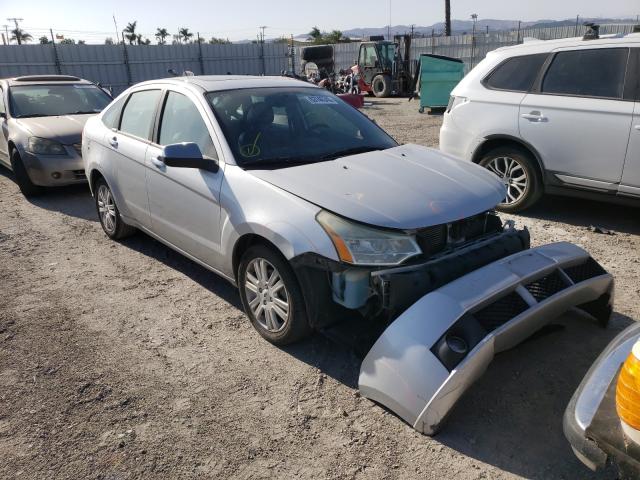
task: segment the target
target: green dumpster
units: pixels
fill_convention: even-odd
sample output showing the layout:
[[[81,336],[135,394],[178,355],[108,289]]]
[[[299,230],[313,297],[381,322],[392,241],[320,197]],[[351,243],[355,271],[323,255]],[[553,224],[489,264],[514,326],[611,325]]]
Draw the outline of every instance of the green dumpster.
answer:
[[[430,54],[422,54],[420,57],[419,68],[419,76],[417,84],[419,88],[420,100],[420,107],[419,112],[423,113],[425,108],[435,109],[444,108],[448,105],[450,94],[453,89],[464,76],[464,64],[462,60],[455,58]]]

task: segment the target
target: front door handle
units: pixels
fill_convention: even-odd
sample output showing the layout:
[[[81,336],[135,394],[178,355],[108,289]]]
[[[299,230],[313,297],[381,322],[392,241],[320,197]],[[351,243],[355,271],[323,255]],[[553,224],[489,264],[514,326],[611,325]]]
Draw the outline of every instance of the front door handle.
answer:
[[[529,113],[522,114],[521,117],[528,120],[532,122],[545,122],[548,120],[547,117],[543,116],[541,112],[537,111],[533,111]]]
[[[118,146],[118,141],[116,136],[115,136],[110,139],[109,138],[109,143],[113,148],[117,148]]]
[[[639,125],[635,125],[634,127],[635,129],[640,131],[640,123]]]
[[[166,164],[158,157],[152,157],[151,160],[152,164],[157,168],[160,169],[164,169],[166,168]]]

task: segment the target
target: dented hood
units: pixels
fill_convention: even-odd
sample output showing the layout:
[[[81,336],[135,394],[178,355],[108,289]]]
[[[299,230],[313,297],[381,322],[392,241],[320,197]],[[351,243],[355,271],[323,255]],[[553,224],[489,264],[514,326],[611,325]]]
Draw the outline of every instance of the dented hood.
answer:
[[[15,119],[20,126],[28,131],[31,135],[56,141],[65,145],[69,145],[81,142],[82,132],[86,121],[94,114],[81,114],[77,115],[66,115]]]
[[[415,145],[405,145],[390,149],[349,156],[330,161],[271,170],[252,170],[248,172],[259,178],[332,212],[363,223],[383,227],[402,229],[411,229],[446,223],[460,219],[491,209],[505,197],[505,190],[501,182],[493,174],[470,162],[459,160],[433,149]]]

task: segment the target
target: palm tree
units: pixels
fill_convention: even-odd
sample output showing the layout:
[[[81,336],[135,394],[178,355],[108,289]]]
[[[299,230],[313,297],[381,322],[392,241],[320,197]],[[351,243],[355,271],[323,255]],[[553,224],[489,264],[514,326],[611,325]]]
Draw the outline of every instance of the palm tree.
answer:
[[[191,37],[193,37],[193,33],[189,32],[189,29],[185,27],[179,29],[179,35],[185,43],[188,43]]]
[[[451,36],[451,7],[450,0],[445,0],[445,36]]]
[[[166,42],[165,38],[166,39],[169,35],[169,34],[166,28],[157,28],[157,33],[156,31],[155,37],[160,45],[164,45]]]
[[[46,36],[41,36],[39,39],[39,43],[42,44],[47,44],[51,43],[51,40]]]
[[[12,35],[10,39],[11,41],[15,40],[19,46],[20,45],[24,42],[24,43],[28,43],[32,39],[32,35],[26,32],[19,28],[15,28],[15,29],[11,31]]]
[[[133,45],[136,40],[137,40],[138,36],[135,31],[137,26],[137,21],[133,21],[133,22],[127,24],[123,31],[125,33],[125,37],[129,42],[130,45]]]
[[[327,34],[325,35],[323,39],[325,43],[333,44],[342,42],[346,40],[343,36],[342,32],[338,30],[334,30]]]
[[[318,44],[319,43],[323,43],[323,37],[322,33],[317,26],[314,26],[309,34],[308,35],[310,41],[311,39],[314,43]]]

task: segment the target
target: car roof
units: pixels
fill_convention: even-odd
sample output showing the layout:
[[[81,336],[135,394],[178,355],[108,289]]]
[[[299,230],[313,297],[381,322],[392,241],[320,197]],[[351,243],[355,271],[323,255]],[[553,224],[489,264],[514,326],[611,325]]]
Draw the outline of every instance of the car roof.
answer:
[[[261,76],[239,75],[205,75],[201,76],[183,76],[152,80],[139,83],[135,87],[150,85],[164,84],[183,85],[193,85],[205,91],[213,91],[248,88],[283,87],[289,87],[304,86],[314,88],[319,88],[310,83],[288,77],[280,76]]]
[[[601,35],[599,39],[593,40],[585,40],[581,37],[577,37],[549,40],[527,39],[521,44],[499,48],[489,53],[500,54],[504,56],[521,55],[533,53],[543,53],[552,51],[559,48],[583,47],[605,45],[622,46],[633,43],[640,44],[640,33],[631,33],[627,34],[623,34]]]
[[[35,85],[44,84],[48,85],[55,84],[59,84],[63,85],[68,84],[92,84],[92,82],[74,76],[64,75],[30,75],[24,76],[3,79],[9,86],[28,85]]]

